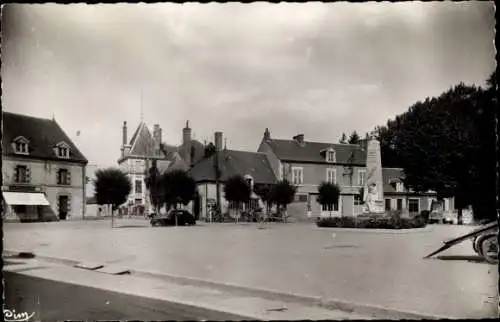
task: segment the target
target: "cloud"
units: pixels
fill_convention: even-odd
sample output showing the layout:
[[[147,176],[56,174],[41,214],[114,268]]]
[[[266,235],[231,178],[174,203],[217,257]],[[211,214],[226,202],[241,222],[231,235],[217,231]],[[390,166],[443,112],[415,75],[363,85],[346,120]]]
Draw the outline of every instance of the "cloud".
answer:
[[[79,146],[92,163],[112,166],[119,157],[122,121],[127,120],[132,130],[139,122],[142,104],[147,124],[160,123],[165,141],[171,144],[180,143],[182,128],[188,118],[198,138],[211,140],[215,130],[223,130],[233,148],[256,149],[264,128],[269,127],[275,136],[289,137],[303,131],[310,140],[330,140],[355,129],[363,133],[404,111],[416,101],[439,93],[459,82],[482,84],[495,66],[493,5],[487,2],[437,3],[406,2],[402,3],[332,3],[309,2],[304,4],[284,3],[221,4],[217,3],[86,5],[7,5],[2,22],[5,32],[5,44],[2,50],[3,105],[6,110],[47,117],[53,114],[70,136],[80,129]]]

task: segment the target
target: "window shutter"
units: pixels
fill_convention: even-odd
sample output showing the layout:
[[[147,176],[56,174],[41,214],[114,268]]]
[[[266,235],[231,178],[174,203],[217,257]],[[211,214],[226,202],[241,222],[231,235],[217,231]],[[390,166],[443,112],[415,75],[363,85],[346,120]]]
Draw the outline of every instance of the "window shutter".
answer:
[[[13,177],[13,181],[16,182],[18,182],[19,179],[17,178],[19,178],[18,173],[18,167],[16,164],[14,167]]]
[[[30,183],[31,181],[31,173],[30,168],[28,165],[26,168],[26,183]]]
[[[70,170],[67,170],[67,182],[65,182],[69,185],[71,185],[71,174]]]

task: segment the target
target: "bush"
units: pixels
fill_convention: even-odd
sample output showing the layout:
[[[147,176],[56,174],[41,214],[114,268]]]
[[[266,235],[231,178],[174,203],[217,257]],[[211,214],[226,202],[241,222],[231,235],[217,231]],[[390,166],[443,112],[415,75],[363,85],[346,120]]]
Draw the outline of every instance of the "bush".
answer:
[[[430,211],[426,210],[422,211],[421,210],[420,217],[421,215],[424,219],[424,220],[428,221],[430,216]]]
[[[424,217],[420,215],[418,215],[413,218],[400,218],[398,214],[387,214],[385,215],[365,215],[354,217],[347,216],[343,217],[318,218],[316,222],[318,227],[327,227],[350,228],[384,229],[400,229],[421,228],[425,227],[427,223]]]

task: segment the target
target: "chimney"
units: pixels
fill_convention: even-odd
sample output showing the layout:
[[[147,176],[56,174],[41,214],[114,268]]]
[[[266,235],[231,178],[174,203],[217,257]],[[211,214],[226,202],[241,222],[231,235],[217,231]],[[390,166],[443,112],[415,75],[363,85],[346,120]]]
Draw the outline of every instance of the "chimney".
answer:
[[[127,125],[126,121],[124,121],[122,131],[122,146],[128,145],[127,144]]]
[[[267,141],[271,140],[271,136],[268,128],[266,128],[264,134],[263,139],[265,140],[263,141]]]
[[[186,121],[186,125],[184,129],[183,130],[183,137],[182,142],[183,150],[184,152],[182,156],[187,165],[190,166],[191,164],[191,129],[189,126],[189,121]]]
[[[159,154],[160,150],[161,138],[161,129],[159,125],[158,124],[154,124],[153,132],[154,148],[154,152],[155,154]]]
[[[223,139],[223,133],[221,132],[215,132],[214,136],[215,146],[217,151],[221,151],[223,147],[222,145]]]
[[[183,136],[182,145],[185,145],[191,142],[191,128],[189,128],[189,121],[186,122],[186,126],[183,130]]]
[[[298,134],[294,136],[293,139],[294,140],[301,145],[305,144],[304,143],[304,134]]]

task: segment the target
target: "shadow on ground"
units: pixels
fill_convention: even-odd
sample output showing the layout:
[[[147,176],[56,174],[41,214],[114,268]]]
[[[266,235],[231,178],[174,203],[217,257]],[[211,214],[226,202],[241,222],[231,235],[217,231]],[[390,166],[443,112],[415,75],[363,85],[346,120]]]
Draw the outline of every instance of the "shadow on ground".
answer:
[[[476,255],[440,255],[442,256],[437,256],[436,259],[448,261],[465,261],[478,263],[489,264],[483,257]]]

